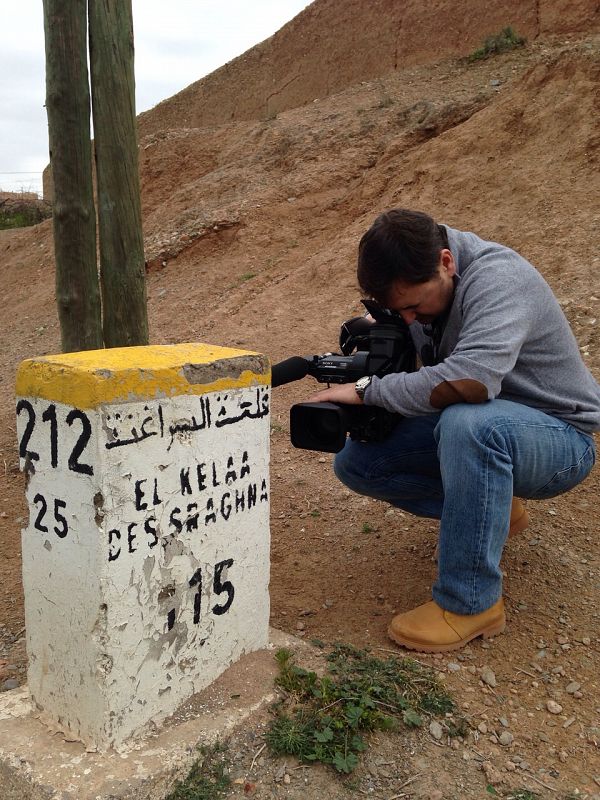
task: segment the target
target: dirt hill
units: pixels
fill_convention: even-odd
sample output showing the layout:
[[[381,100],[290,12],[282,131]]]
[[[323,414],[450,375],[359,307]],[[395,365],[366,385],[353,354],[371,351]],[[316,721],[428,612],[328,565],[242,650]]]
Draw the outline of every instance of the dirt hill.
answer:
[[[424,209],[443,221],[516,247],[540,269],[561,301],[593,374],[600,377],[599,195],[600,38],[596,3],[498,3],[491,7],[457,0],[434,4],[319,0],[268,41],[141,117],[140,159],[152,342],[205,341],[264,351],[276,359],[335,349],[340,322],[359,310],[353,265],[358,238],[380,209],[397,205]],[[457,656],[425,659],[443,672],[473,730],[463,743],[443,747],[424,736],[377,743],[357,776],[355,793],[377,797],[482,798],[488,785],[504,797],[525,788],[541,797],[600,797],[600,755],[598,474],[556,501],[530,503],[530,530],[508,546],[504,558],[509,627],[491,646],[478,642]],[[272,448],[272,624],[304,636],[390,649],[385,633],[390,615],[427,599],[434,576],[435,525],[349,494],[334,480],[327,457],[290,448],[287,417],[290,403],[307,396],[315,386],[306,380],[274,392]],[[30,229],[0,232],[3,272],[0,331],[4,355],[0,376],[0,456],[3,502],[0,514],[0,657],[8,660],[3,677],[22,681],[25,663],[20,566],[20,531],[26,512],[15,444],[14,373],[21,359],[60,349],[54,298],[51,222]],[[273,785],[268,762],[259,771],[261,797],[348,797],[340,783]],[[530,39],[526,47],[470,64],[462,57],[507,24]],[[283,82],[285,53],[302,74],[303,91],[280,92],[278,105],[265,106],[267,74]],[[484,666],[495,671],[496,687],[480,681]],[[549,699],[563,707],[557,716],[546,710]],[[509,730],[512,743],[501,745],[501,731]]]
[[[599,30],[600,10],[595,0],[506,0],[485,4],[477,0],[433,0],[429,3],[422,0],[373,0],[367,3],[356,0],[317,0],[270,38],[139,117],[142,136],[158,127],[173,129],[211,125],[246,119],[261,119],[333,94],[361,81],[370,80],[394,70],[470,53],[487,37],[510,24],[530,40],[544,35]]]

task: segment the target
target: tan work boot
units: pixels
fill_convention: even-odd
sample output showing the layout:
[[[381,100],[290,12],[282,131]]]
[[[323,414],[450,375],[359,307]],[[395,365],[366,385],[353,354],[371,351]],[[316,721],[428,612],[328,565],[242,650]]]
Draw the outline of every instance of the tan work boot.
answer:
[[[523,531],[528,527],[529,519],[529,515],[526,507],[520,498],[513,497],[511,509],[508,537],[510,537]]]
[[[388,629],[388,635],[396,643],[406,648],[423,652],[444,652],[459,649],[478,636],[486,638],[499,634],[505,629],[506,622],[503,599],[501,598],[493,606],[480,614],[472,615],[460,615],[444,610],[433,600],[410,611],[394,617]]]

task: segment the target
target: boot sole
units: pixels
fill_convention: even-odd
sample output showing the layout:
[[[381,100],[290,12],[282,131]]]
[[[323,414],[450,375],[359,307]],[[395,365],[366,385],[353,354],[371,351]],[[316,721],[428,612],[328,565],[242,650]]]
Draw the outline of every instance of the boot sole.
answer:
[[[387,632],[389,637],[397,644],[408,649],[426,653],[433,653],[453,651],[461,648],[474,639],[480,637],[487,639],[503,633],[506,627],[506,620],[502,620],[497,623],[490,625],[481,631],[476,631],[472,634],[454,643],[436,645],[421,643],[399,637],[389,627]]]

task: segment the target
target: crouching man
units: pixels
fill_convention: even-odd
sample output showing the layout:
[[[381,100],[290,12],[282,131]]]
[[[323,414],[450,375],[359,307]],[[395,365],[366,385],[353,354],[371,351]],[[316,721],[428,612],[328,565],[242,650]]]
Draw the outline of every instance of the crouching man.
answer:
[[[507,536],[528,526],[527,511],[519,498],[546,499],[567,492],[587,477],[596,459],[592,432],[600,428],[600,387],[583,362],[574,336],[552,291],[536,269],[512,249],[442,225],[420,212],[397,209],[380,214],[359,243],[358,280],[363,293],[408,323],[423,365],[415,372],[390,374],[381,378],[365,376],[356,383],[336,386],[318,393],[311,400],[381,406],[404,417],[386,441],[373,443],[348,442],[333,463],[337,477],[353,491],[384,501],[416,515],[440,520],[437,578],[430,602],[395,617],[388,628],[391,639],[405,647],[433,653],[457,649],[476,637],[499,634],[505,626],[500,559]]]

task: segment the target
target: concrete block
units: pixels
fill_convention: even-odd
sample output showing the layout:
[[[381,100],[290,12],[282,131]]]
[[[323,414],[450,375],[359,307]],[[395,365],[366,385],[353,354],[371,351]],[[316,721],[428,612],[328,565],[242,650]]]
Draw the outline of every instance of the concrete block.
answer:
[[[305,643],[272,629],[268,648],[242,657],[206,689],[190,698],[158,729],[146,733],[145,737],[115,751],[100,752],[42,723],[26,686],[0,694],[0,795],[3,800],[163,800],[171,791],[176,780],[184,778],[198,755],[198,747],[223,742],[238,728],[254,728],[265,718],[261,714],[275,698],[273,680],[277,672],[274,651],[280,647],[290,647],[311,657],[311,650]]]
[[[30,518],[22,536],[29,688],[34,704],[49,722],[97,749],[116,747],[173,712],[184,699],[204,688],[243,654],[266,647],[269,611],[269,364],[263,355],[197,344],[165,347],[124,348],[49,356],[23,362],[17,377],[17,430],[22,468],[26,473]]]

